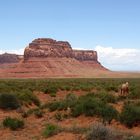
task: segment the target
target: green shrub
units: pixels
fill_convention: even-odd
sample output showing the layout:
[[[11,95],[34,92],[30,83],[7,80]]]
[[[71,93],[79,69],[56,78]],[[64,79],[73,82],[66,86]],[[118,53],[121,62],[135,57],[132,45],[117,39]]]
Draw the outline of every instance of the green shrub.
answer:
[[[135,81],[136,79],[134,81],[130,81],[129,86],[129,91],[128,98],[131,99],[140,99],[140,86],[139,84],[140,82],[138,78],[137,81]]]
[[[39,108],[33,108],[31,109],[27,110],[29,111],[24,112],[21,114],[23,118],[27,118],[28,116],[33,114],[38,118],[44,117],[43,116],[45,112]]]
[[[121,122],[129,127],[133,127],[133,125],[135,125],[140,122],[140,105],[139,104],[129,103],[128,104],[124,104],[126,105],[124,106],[122,111],[120,115],[120,120]]]
[[[140,99],[140,92],[133,92],[135,91],[131,92],[128,94],[128,98],[131,99]]]
[[[84,115],[89,116],[99,115],[100,113],[100,111],[104,104],[102,101],[97,98],[95,98],[93,94],[88,94],[84,96],[81,96],[76,103],[75,106],[72,107],[72,116],[76,117],[82,114],[86,114]]]
[[[12,130],[16,130],[20,128],[23,128],[24,124],[23,120],[20,120],[16,118],[15,118],[8,117],[4,119],[3,122],[3,126],[10,128]]]
[[[48,124],[47,124],[43,132],[43,136],[47,138],[51,136],[56,135],[60,130],[58,126],[50,123]]]
[[[92,86],[87,84],[88,85],[84,84],[82,85],[80,85],[79,89],[83,91],[91,91],[93,87]]]
[[[60,105],[60,102],[58,101],[54,101],[56,102],[49,103],[46,105],[49,109],[49,111],[52,111],[50,112],[57,110]]]
[[[66,102],[66,100],[61,100],[63,101],[57,101],[49,103],[47,106],[51,112],[56,110],[60,110],[58,111],[62,110],[66,110],[69,104],[70,103]]]
[[[105,125],[99,124],[94,124],[87,133],[86,138],[88,140],[117,140],[117,138],[114,134],[113,136],[112,130],[107,127],[103,126]]]
[[[115,85],[110,84],[105,86],[105,90],[109,91],[113,91],[118,92],[118,87]]]
[[[37,96],[33,95],[31,99],[36,106],[40,106],[40,101]]]
[[[72,88],[68,85],[64,85],[66,86],[61,87],[61,91],[62,90],[70,91],[71,89]]]
[[[4,93],[6,94],[0,94],[0,108],[5,109],[18,109],[16,108],[20,107],[19,101],[18,100],[15,95],[11,94],[10,94]]]
[[[99,115],[101,110],[101,108],[105,107],[104,106],[103,101],[102,103],[99,99],[95,98],[90,98],[92,99],[88,98],[90,99],[86,99],[83,106],[83,111],[86,116],[92,116]]]
[[[134,86],[130,88],[130,91],[128,95],[128,98],[133,99],[140,99],[140,90],[139,86]]]
[[[98,98],[96,98],[94,94],[88,94],[84,96],[81,96],[76,103],[72,108],[72,116],[75,117],[79,116],[79,115],[83,114],[87,116],[97,116],[102,118],[103,120],[103,122],[108,122],[109,124],[112,120],[113,119],[117,119],[118,113],[116,109],[115,109],[111,106],[107,104],[103,101]]]
[[[87,95],[86,96],[82,96],[78,98],[74,106],[72,106],[71,111],[71,113],[73,117],[77,117],[84,113],[84,110],[83,112],[84,109],[83,110],[84,105],[85,101],[86,101]]]
[[[50,102],[50,107],[49,107],[51,111],[58,110],[65,110],[69,107],[70,107],[74,106],[77,100],[77,97],[73,94],[68,94],[64,100],[58,101],[51,103]]]
[[[107,106],[103,106],[105,107],[101,109],[100,116],[102,117],[103,121],[103,123],[108,122],[110,124],[113,119],[118,119],[118,111],[116,109],[109,105],[105,105]]]
[[[22,91],[20,92],[22,93],[18,93],[17,96],[20,101],[24,104],[24,103],[27,104],[25,103],[29,104],[32,104],[33,103],[38,106],[40,105],[40,102],[36,95],[31,92],[28,90],[24,90]]]
[[[94,95],[99,98],[103,101],[107,103],[116,103],[117,99],[114,95],[109,93],[104,92],[100,92]]]
[[[56,94],[58,90],[57,86],[53,85],[48,85],[44,92],[46,93],[44,94]]]
[[[72,109],[72,115],[73,117],[77,117],[81,115],[82,113],[83,115],[83,104],[81,103],[79,103],[75,105]]]

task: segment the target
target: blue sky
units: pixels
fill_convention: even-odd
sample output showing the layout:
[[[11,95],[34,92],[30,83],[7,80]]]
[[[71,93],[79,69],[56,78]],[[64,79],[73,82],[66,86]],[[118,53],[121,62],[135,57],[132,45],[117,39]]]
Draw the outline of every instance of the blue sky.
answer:
[[[73,48],[93,49],[98,51],[99,59],[102,64],[113,70],[131,70],[140,71],[140,66],[139,62],[140,58],[140,1],[138,0],[0,0],[0,53],[6,51],[13,52],[17,52],[21,53],[22,51],[33,39],[41,37],[46,37],[53,38],[57,40],[66,40],[70,42]],[[122,62],[123,58],[125,62]]]

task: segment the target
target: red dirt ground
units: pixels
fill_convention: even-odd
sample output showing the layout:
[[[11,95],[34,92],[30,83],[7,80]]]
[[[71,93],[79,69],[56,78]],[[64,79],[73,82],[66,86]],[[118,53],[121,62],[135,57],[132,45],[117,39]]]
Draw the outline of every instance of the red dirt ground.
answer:
[[[30,117],[25,118],[25,128],[21,130],[16,131],[12,131],[6,128],[3,128],[3,126],[0,126],[0,140],[44,140],[47,139],[42,136],[43,127],[44,128],[46,123],[50,122],[66,128],[74,127],[75,126],[84,127],[88,127],[93,124],[101,121],[99,120],[101,119],[94,117],[87,117],[83,116],[83,115],[76,118],[71,118],[65,119],[61,121],[58,121],[53,117],[56,112],[50,112],[46,110],[45,111],[44,117],[40,118],[36,118],[34,115],[28,116]],[[67,132],[62,132],[49,138],[46,138],[49,140],[84,140],[84,135],[69,133],[71,132],[65,133]],[[108,127],[114,128],[120,131],[125,132],[131,133],[135,134],[140,135],[140,126],[129,129],[123,125],[118,122],[114,121],[113,121],[111,125]],[[39,98],[43,103],[45,103],[49,101],[53,101],[54,99],[59,100],[57,99],[62,99],[69,93],[65,91],[60,91],[57,95],[56,97],[50,97],[49,95],[37,92],[35,92]],[[8,111],[0,110],[0,121],[1,123],[3,119],[8,116],[21,118],[21,114],[20,114],[15,111]],[[116,108],[118,109],[116,110],[121,110],[123,103],[121,102],[118,103],[113,106]],[[86,94],[82,91],[78,91],[73,93],[77,94],[76,95],[80,96],[84,94]]]

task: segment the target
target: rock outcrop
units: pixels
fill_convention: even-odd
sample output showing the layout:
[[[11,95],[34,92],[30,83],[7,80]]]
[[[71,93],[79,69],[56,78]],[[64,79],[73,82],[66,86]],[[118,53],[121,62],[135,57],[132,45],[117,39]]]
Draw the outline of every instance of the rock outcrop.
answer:
[[[71,46],[68,42],[64,41],[57,41],[52,39],[46,38],[40,38],[34,40],[30,43],[28,47],[26,47],[24,52],[24,56],[20,55],[6,54],[1,55],[0,58],[0,78],[31,78],[37,78],[58,77],[75,77],[73,78],[80,77],[94,77],[98,75],[103,72],[107,72],[109,71],[98,62],[97,52],[92,50],[73,50]]]
[[[25,61],[31,58],[36,57],[46,58],[47,57],[57,57],[61,58],[63,57],[70,58],[74,58],[80,61],[97,61],[97,53],[96,51],[86,50],[88,51],[82,50],[73,50],[68,42],[62,41],[57,41],[52,39],[42,38],[38,38],[40,39],[36,39],[30,43],[28,47],[27,46],[24,53],[24,57]]]
[[[0,64],[9,63],[15,63],[19,62],[19,58],[18,55],[14,54],[3,53],[5,54],[1,54],[0,57]]]
[[[96,61],[97,63],[97,52],[96,51],[88,50],[73,50],[73,51],[72,55],[73,53],[73,58],[74,58],[80,61]]]
[[[30,43],[28,47],[25,48],[24,57],[25,60],[27,60],[32,57],[71,57],[72,55],[72,50],[71,45],[67,42],[61,41],[57,41],[52,39],[42,38],[38,38],[40,39],[36,39]]]

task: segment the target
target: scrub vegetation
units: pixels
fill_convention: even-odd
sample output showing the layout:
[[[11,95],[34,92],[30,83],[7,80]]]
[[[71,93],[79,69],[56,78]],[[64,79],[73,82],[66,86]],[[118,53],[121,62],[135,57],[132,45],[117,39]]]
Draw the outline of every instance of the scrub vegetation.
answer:
[[[135,127],[140,127],[140,79],[113,79],[108,79],[21,79],[8,79],[0,80],[0,111],[11,112],[14,114],[18,114],[17,117],[9,113],[9,116],[1,117],[0,124],[4,127],[0,127],[3,131],[7,128],[10,128],[12,130],[19,130],[21,131],[27,129],[28,125],[28,121],[32,116],[36,121],[42,119],[41,123],[39,123],[42,131],[39,133],[37,133],[39,138],[43,137],[47,138],[56,135],[60,133],[69,133],[78,134],[79,136],[83,135],[84,139],[90,140],[94,139],[95,140],[113,140],[118,139],[123,140],[132,139],[139,139],[139,137],[131,133],[131,138],[129,133],[124,133],[117,131],[119,130],[112,129],[113,125],[117,123],[121,125],[127,129],[132,129]],[[94,125],[89,124],[85,126],[72,126],[72,125],[68,128],[62,125],[66,120],[75,120],[74,122],[81,117],[97,120],[96,124]],[[120,95],[120,87],[122,83],[127,81],[129,82],[129,91],[128,95],[124,96]],[[111,125],[111,128],[107,127]]]

